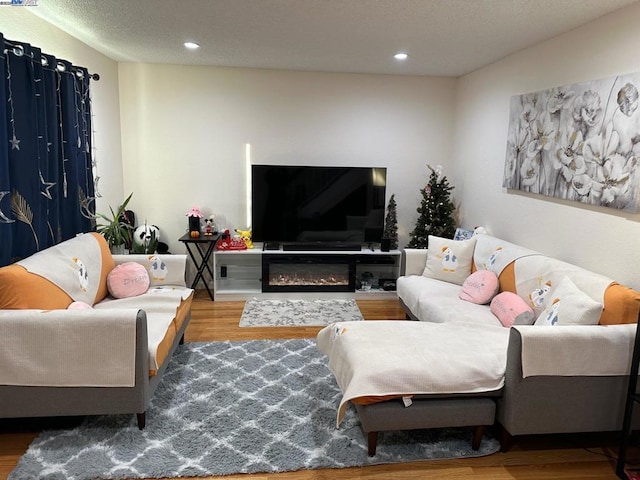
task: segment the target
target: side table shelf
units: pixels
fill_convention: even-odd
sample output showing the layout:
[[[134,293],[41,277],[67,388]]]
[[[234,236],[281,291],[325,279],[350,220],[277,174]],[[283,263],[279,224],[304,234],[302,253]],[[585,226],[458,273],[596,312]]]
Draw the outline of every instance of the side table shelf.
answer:
[[[209,278],[214,282],[214,292],[215,290],[215,277],[209,265],[209,261],[212,257],[216,243],[220,237],[219,233],[211,236],[203,235],[194,238],[187,233],[178,239],[180,242],[184,243],[188,253],[196,268],[197,272],[191,285],[191,289],[196,289],[199,281],[203,283],[211,300],[214,301],[214,294],[207,284],[207,280],[204,275],[205,271],[209,274]]]
[[[227,295],[249,296],[261,294],[261,262],[262,254],[261,250],[255,248],[239,251],[228,250],[226,251],[215,251],[214,256],[214,273],[215,279],[214,284],[216,294]]]

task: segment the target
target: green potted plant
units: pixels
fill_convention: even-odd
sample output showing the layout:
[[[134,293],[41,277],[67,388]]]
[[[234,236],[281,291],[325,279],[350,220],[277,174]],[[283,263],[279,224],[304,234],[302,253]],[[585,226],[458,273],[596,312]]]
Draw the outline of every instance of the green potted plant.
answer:
[[[103,221],[102,223],[97,223],[96,231],[104,236],[108,243],[112,253],[125,253],[125,245],[129,244],[131,240],[131,227],[125,218],[124,213],[133,193],[131,193],[115,212],[110,205],[110,209],[111,217],[101,213],[96,214],[97,218]]]

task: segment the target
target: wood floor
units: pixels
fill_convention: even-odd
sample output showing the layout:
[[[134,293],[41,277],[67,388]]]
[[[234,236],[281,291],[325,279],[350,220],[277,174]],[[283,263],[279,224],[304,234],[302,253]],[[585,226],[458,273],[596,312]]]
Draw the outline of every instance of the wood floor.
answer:
[[[479,479],[488,480],[517,479],[555,479],[560,480],[615,479],[615,460],[618,438],[617,434],[577,434],[556,436],[533,436],[516,438],[510,451],[473,459],[422,462],[394,465],[384,465],[332,470],[315,470],[275,474],[235,475],[222,477],[208,477],[209,479],[246,480],[329,480],[373,479],[388,480],[425,479]],[[192,320],[184,338],[188,342],[227,340],[244,340],[274,338],[310,338],[315,336],[320,327],[276,328],[239,328],[238,323],[245,302],[211,302],[204,292],[197,292],[192,309]],[[6,479],[23,453],[42,427],[44,420],[0,420],[0,479]],[[357,302],[366,320],[389,319],[404,319],[404,314],[396,300],[366,300]]]

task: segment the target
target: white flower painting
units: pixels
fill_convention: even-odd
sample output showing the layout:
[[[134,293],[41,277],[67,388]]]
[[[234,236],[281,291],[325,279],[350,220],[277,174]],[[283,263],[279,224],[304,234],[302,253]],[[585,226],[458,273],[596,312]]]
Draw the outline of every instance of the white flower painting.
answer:
[[[640,145],[640,116],[638,87],[640,83],[640,73],[571,85],[512,97],[511,102],[503,187],[559,198],[634,212],[639,211],[638,192]]]

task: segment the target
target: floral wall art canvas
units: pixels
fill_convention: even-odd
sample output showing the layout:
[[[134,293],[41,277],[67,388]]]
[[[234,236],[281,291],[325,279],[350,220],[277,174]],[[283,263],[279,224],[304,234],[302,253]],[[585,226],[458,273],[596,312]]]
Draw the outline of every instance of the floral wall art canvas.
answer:
[[[639,99],[640,73],[575,84],[512,97],[511,102],[503,187],[594,205],[614,208],[634,212],[639,211],[638,161],[640,157],[640,118]]]

